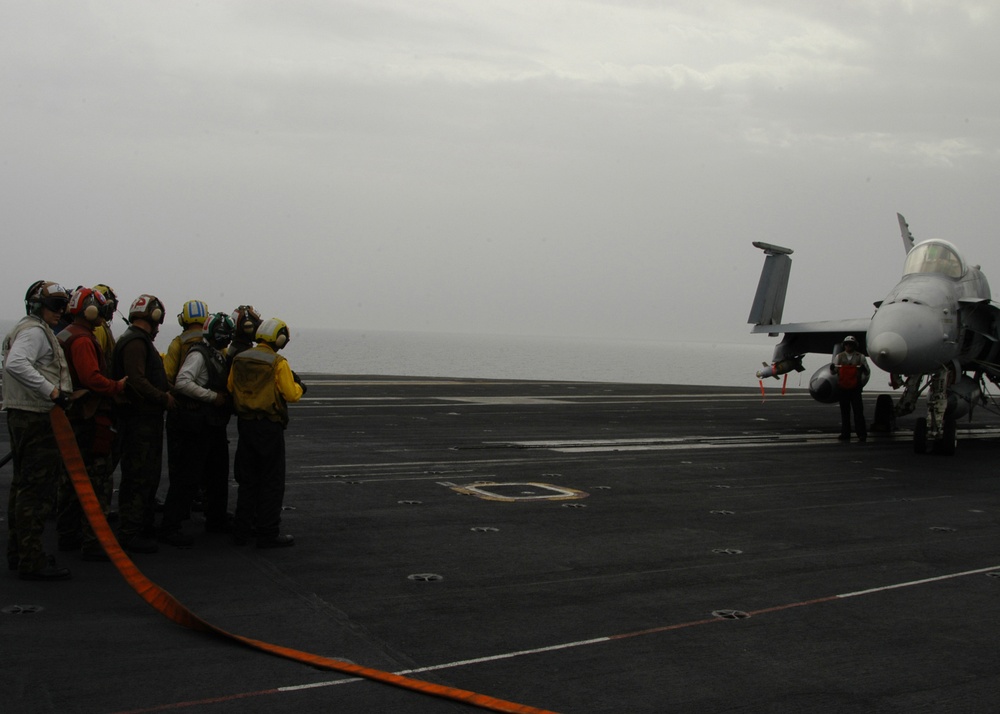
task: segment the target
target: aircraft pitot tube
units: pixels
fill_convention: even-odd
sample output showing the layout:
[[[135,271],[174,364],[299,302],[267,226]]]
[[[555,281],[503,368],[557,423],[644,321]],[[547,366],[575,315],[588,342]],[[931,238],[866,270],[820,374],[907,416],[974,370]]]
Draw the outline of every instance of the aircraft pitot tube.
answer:
[[[763,369],[757,371],[756,376],[759,380],[770,377],[778,378],[781,375],[794,370],[800,372],[804,370],[802,363],[802,356],[785,359],[769,365],[765,363]]]

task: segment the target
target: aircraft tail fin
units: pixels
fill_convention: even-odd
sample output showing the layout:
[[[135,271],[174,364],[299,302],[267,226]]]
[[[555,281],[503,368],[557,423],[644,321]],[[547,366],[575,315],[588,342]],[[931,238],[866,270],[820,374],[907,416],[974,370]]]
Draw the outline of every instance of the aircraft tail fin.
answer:
[[[766,256],[748,322],[755,325],[765,325],[780,324],[791,267],[791,249],[755,241],[752,245],[763,250]]]
[[[915,240],[904,217],[899,213],[897,213],[897,217],[905,250],[907,254],[908,254],[915,244]]]

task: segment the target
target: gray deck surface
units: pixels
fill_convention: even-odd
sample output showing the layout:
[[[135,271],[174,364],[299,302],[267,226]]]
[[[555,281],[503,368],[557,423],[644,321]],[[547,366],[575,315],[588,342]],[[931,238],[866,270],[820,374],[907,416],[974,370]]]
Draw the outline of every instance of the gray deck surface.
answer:
[[[199,513],[185,528],[197,536],[196,548],[133,556],[138,568],[203,618],[231,632],[392,672],[429,668],[411,676],[557,712],[995,712],[1000,698],[1000,419],[983,411],[962,423],[955,457],[913,454],[906,419],[896,436],[840,444],[837,407],[817,404],[802,392],[762,395],[754,389],[308,375],[308,397],[292,409],[283,531],[296,536],[295,548],[272,550],[234,547],[224,535],[204,534]],[[59,554],[74,576],[69,582],[24,582],[7,572],[0,594],[0,712],[463,712],[473,707],[286,661],[172,624],[140,599],[109,564],[83,563],[76,554]],[[4,508],[12,471],[0,469]],[[45,533],[55,552],[54,522]]]

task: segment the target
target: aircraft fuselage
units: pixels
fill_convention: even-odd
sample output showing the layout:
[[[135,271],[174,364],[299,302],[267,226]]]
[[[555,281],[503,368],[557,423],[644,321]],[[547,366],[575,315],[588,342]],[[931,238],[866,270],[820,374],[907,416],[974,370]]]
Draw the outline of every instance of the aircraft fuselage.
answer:
[[[952,246],[944,241],[934,240],[918,244],[908,257],[904,276],[879,305],[867,333],[867,350],[872,361],[883,370],[896,374],[914,375],[934,373],[944,365],[955,362],[961,364],[978,357],[988,348],[985,336],[976,332],[971,318],[978,302],[990,302],[990,287],[978,267],[966,267]],[[931,261],[926,255],[950,253],[951,262]]]

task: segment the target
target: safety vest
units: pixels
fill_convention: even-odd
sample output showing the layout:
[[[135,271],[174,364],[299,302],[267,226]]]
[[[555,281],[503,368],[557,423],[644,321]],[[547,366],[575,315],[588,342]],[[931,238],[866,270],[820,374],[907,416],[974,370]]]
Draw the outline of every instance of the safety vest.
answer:
[[[859,378],[859,367],[852,364],[843,364],[838,367],[838,382],[841,389],[853,389],[858,386]]]
[[[72,380],[63,352],[55,335],[49,326],[40,318],[32,314],[21,319],[4,340],[3,347],[4,378],[2,394],[4,408],[46,413],[52,409],[54,403],[46,395],[42,395],[24,385],[6,371],[6,363],[10,348],[21,333],[29,329],[43,329],[52,351],[52,359],[44,365],[40,363],[45,354],[38,355],[33,367],[50,383],[57,386],[61,392],[72,393]]]
[[[61,345],[68,365],[74,389],[87,388],[81,381],[77,367],[73,362],[72,349],[73,343],[79,339],[89,339],[94,347],[98,368],[102,375],[110,378],[106,361],[102,350],[92,331],[80,325],[72,324],[57,334],[57,338]],[[68,414],[71,420],[81,419],[87,419],[93,416],[100,407],[106,410],[111,410],[111,401],[100,394],[90,392],[86,396],[74,403]]]
[[[169,385],[173,387],[177,375],[188,353],[192,346],[201,342],[203,335],[202,327],[188,328],[172,340],[163,359],[164,368]]]
[[[146,358],[145,363],[145,376],[152,386],[164,392],[169,388],[164,370],[162,359],[156,350],[151,337],[144,330],[131,325],[117,342],[113,358],[112,373],[112,378],[117,380],[126,376],[124,366],[123,354],[125,347],[135,340],[139,340],[144,342]],[[128,404],[137,411],[150,412],[163,412],[163,405],[159,402],[150,402],[143,397],[129,380],[126,384],[125,394],[128,399]]]
[[[277,365],[286,359],[269,348],[259,345],[251,349],[243,351],[234,358],[231,369],[232,373],[234,410],[240,419],[266,419],[288,425],[288,410],[286,401],[278,389],[276,378]]]
[[[199,419],[209,426],[225,426],[229,421],[232,412],[228,405],[220,406],[193,399],[175,390],[173,393],[178,403],[179,409],[175,415],[191,429]],[[225,356],[219,351],[214,349],[202,341],[191,346],[188,353],[194,352],[202,355],[207,368],[208,378],[206,384],[199,385],[215,392],[228,394],[227,384],[229,370]]]

